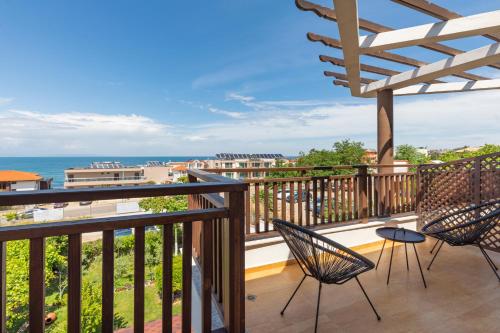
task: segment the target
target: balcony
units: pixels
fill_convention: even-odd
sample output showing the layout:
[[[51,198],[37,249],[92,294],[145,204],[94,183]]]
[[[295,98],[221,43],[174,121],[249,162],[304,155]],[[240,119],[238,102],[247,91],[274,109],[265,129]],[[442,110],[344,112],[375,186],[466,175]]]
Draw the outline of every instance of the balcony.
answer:
[[[414,256],[410,253],[410,271],[406,270],[403,245],[395,248],[395,254],[389,287],[386,283],[389,255],[387,248],[378,269],[362,274],[359,278],[382,318],[381,321],[377,321],[356,282],[352,281],[340,286],[325,286],[322,290],[318,332],[500,332],[500,302],[499,283],[477,248],[453,248],[445,246],[430,271],[423,270],[428,284],[427,290],[423,286]],[[307,279],[287,309],[284,316],[280,316],[280,311],[296,287],[303,275],[297,265],[291,265],[279,269],[263,271],[250,275],[246,281],[246,293],[256,298],[252,301],[246,300],[246,326],[249,332],[313,332],[314,328],[316,301],[318,286],[314,279]],[[429,251],[435,243],[429,240],[425,243],[417,246],[423,266],[427,265],[431,257]],[[364,255],[376,263],[379,254],[381,243],[374,247],[359,250]],[[493,262],[500,263],[500,253],[490,252]]]
[[[85,187],[98,186],[116,186],[117,184],[125,186],[127,185],[142,184],[148,183],[146,177],[142,176],[122,176],[118,177],[104,177],[66,178],[64,182],[64,187],[67,188]]]
[[[13,226],[0,228],[1,302],[6,305],[9,286],[6,282],[6,245],[16,240],[29,240],[27,262],[29,266],[26,320],[30,332],[44,332],[48,309],[45,293],[44,275],[51,272],[45,263],[46,241],[55,236],[68,237],[66,296],[68,332],[82,332],[82,278],[85,274],[82,261],[82,235],[102,231],[102,259],[99,277],[102,331],[109,333],[119,330],[115,323],[117,292],[122,287],[116,277],[119,262],[114,253],[119,240],[115,230],[134,228],[131,298],[126,307],[134,313],[124,332],[164,331],[203,332],[222,330],[237,332],[311,331],[314,326],[316,287],[315,280],[307,281],[282,318],[279,311],[299,281],[300,271],[282,239],[272,227],[272,218],[281,218],[313,230],[356,250],[376,262],[382,241],[374,234],[377,227],[397,224],[408,229],[418,229],[427,221],[454,209],[500,197],[498,178],[500,153],[477,158],[438,165],[415,166],[415,172],[393,173],[393,165],[280,168],[261,170],[267,172],[287,172],[286,177],[233,180],[207,171],[189,170],[189,184],[96,188],[0,193],[0,206],[150,197],[188,195],[188,210]],[[476,248],[445,248],[430,272],[424,271],[429,287],[423,288],[414,257],[410,256],[410,272],[405,268],[403,249],[396,246],[390,286],[386,286],[387,250],[378,269],[359,276],[383,318],[381,322],[376,321],[359,289],[353,284],[325,287],[320,310],[320,331],[360,332],[369,329],[376,332],[429,331],[465,331],[498,332],[498,282]],[[148,301],[146,276],[147,259],[146,232],[150,226],[161,226],[161,275],[162,297],[159,303]],[[182,286],[178,316],[173,310],[173,251],[174,223],[182,225]],[[498,251],[500,230],[499,225],[483,244],[488,250]],[[423,266],[430,261],[429,249],[435,244],[429,240],[417,247]],[[151,307],[161,310],[161,316],[153,321],[147,319]],[[5,329],[8,314],[3,309],[0,313],[0,323]],[[494,263],[500,261],[500,253],[488,251]]]

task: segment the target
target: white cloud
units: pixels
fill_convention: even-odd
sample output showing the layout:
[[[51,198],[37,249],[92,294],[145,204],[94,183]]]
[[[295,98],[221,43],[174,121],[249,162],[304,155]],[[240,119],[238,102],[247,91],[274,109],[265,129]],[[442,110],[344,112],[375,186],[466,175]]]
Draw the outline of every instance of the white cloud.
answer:
[[[111,115],[92,113],[59,113],[55,114],[18,110],[0,112],[0,121],[2,125],[0,155],[58,155],[62,154],[87,155],[208,155],[223,151],[260,152],[278,152],[291,155],[313,148],[330,148],[335,141],[347,138],[363,141],[367,147],[375,148],[376,144],[376,101],[364,99],[362,104],[333,103],[329,101],[288,101],[273,101],[273,110],[254,108],[244,112],[233,112],[207,105],[202,109],[228,117],[218,117],[202,124],[169,125],[144,116],[136,115]],[[498,110],[498,91],[459,94],[396,98],[394,120],[396,145],[405,143],[439,148],[466,145],[480,145],[486,143],[500,143],[500,114]],[[225,96],[230,98],[260,105],[267,103],[250,96]]]
[[[221,114],[229,117],[238,119],[242,119],[246,118],[246,116],[245,114],[241,112],[237,112],[229,111],[224,110],[213,107],[209,107],[208,110],[213,113],[217,114]]]
[[[0,155],[48,155],[71,154],[76,155],[91,154],[138,154],[149,149],[159,150],[163,147],[167,148],[173,135],[171,127],[140,115],[109,115],[93,113],[62,113],[52,114],[21,110],[10,110],[0,114],[0,120],[3,128],[0,134],[0,140],[9,144],[0,146]]]
[[[272,112],[260,106],[267,104],[250,96],[232,96],[225,99],[260,105],[247,114],[247,119],[213,123],[198,127],[196,131],[201,137],[210,137],[210,149],[238,151],[275,151],[292,154],[315,147],[320,148],[329,148],[334,141],[347,138],[363,141],[367,147],[376,147],[376,104],[374,100],[366,100],[365,104],[355,104],[333,103],[329,101],[275,101]],[[479,92],[448,95],[436,95],[428,97],[406,98],[397,98],[395,102],[395,145],[406,143],[434,147],[448,147],[464,145],[480,145],[486,143],[500,143],[500,132],[498,128],[500,121],[500,114],[498,110],[498,92]]]
[[[0,105],[5,105],[11,103],[14,99],[12,98],[4,97],[0,97]]]

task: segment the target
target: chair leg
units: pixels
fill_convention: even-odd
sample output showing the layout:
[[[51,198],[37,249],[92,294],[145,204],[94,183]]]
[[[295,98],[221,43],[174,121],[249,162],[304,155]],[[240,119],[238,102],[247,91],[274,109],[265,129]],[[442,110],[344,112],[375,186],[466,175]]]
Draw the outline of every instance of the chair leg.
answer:
[[[479,247],[486,260],[493,271],[497,277],[497,278],[500,282],[500,277],[496,269],[495,270],[495,265],[489,261],[491,260],[487,259],[489,258],[482,246],[478,244]]]
[[[301,281],[298,286],[297,286],[295,290],[286,304],[283,309],[280,313],[282,315],[283,315],[287,307],[290,303],[293,298],[299,289],[303,282],[307,276],[308,275],[304,275],[303,279]]]
[[[498,268],[492,260],[490,256],[487,253],[481,245],[480,248],[482,248],[483,252],[483,253],[489,262],[492,266],[493,268],[494,266],[495,270],[498,270]]]
[[[440,251],[440,250],[444,243],[444,241],[442,241],[442,242],[438,248],[432,259],[427,268],[427,270],[430,270],[430,268],[435,259]]]
[[[362,291],[369,303],[377,318],[377,320],[381,320],[381,318],[377,312],[369,297],[368,296],[360,282],[357,276],[355,278],[360,287]]]
[[[430,254],[432,254],[434,250],[440,241],[439,238],[434,245],[430,252]]]
[[[315,327],[314,332],[316,333],[317,331],[318,321],[319,311],[320,303],[320,299],[322,287],[322,283],[320,282],[319,281],[319,286],[317,302],[316,316],[315,321]]]
[[[384,241],[383,246],[378,259],[377,262],[375,269],[377,270],[381,257],[385,247],[386,241],[386,239],[384,239]]]

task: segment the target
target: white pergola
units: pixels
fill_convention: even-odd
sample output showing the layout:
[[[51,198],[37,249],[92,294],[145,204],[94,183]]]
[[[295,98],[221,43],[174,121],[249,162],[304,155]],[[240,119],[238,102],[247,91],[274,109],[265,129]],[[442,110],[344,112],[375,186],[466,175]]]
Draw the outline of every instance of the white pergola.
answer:
[[[299,9],[312,12],[321,17],[338,23],[340,40],[312,33],[307,34],[308,40],[322,43],[326,46],[342,50],[343,59],[320,54],[320,60],[345,68],[345,73],[325,71],[325,76],[336,78],[333,84],[349,88],[352,96],[359,97],[377,97],[378,140],[378,156],[380,164],[393,164],[393,96],[418,95],[500,89],[500,79],[492,79],[465,71],[484,66],[500,69],[500,10],[493,11],[465,17],[425,0],[390,0],[397,3],[439,19],[440,22],[399,29],[393,29],[383,25],[359,18],[357,0],[333,0],[334,8],[327,8],[305,0],[296,0],[296,4]],[[387,51],[410,46],[417,46],[447,55],[445,59],[430,63]],[[463,51],[438,42],[481,35],[495,42],[470,51]],[[361,63],[359,59],[361,55],[377,58],[413,67],[413,69],[402,72]],[[362,72],[374,73],[386,77],[379,80],[361,77]],[[453,76],[462,79],[456,82],[447,82],[441,79],[448,76]],[[371,33],[366,35],[360,35],[360,29]]]

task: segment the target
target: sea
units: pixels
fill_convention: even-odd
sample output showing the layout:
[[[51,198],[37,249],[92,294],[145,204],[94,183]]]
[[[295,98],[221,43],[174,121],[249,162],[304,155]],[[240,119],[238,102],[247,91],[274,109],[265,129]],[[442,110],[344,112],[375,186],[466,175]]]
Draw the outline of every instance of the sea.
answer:
[[[172,162],[181,162],[195,159],[202,160],[214,158],[211,156],[122,156],[87,156],[83,157],[0,157],[0,170],[13,170],[33,172],[37,173],[43,177],[53,179],[52,188],[63,188],[64,182],[64,170],[68,168],[79,167],[87,167],[93,162],[102,162],[107,161],[120,162],[125,165],[144,165],[149,161]]]

